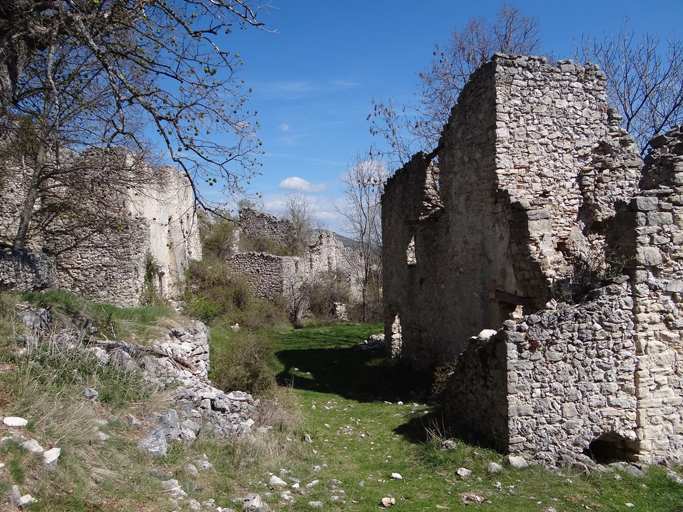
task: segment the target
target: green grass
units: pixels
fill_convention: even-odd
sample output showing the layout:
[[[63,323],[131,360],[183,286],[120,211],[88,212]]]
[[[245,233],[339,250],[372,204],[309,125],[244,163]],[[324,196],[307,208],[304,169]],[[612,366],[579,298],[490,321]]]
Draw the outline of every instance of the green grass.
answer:
[[[294,510],[309,510],[307,503],[312,500],[323,500],[326,510],[376,511],[383,497],[395,497],[395,511],[437,510],[438,506],[454,510],[464,509],[462,502],[465,492],[483,495],[487,503],[468,506],[493,511],[546,511],[550,506],[559,511],[599,510],[608,511],[638,510],[670,512],[683,510],[683,487],[667,479],[664,468],[651,468],[643,480],[617,473],[583,475],[564,467],[554,474],[537,465],[520,471],[507,466],[501,474],[491,475],[485,469],[489,461],[504,463],[502,454],[457,440],[458,449],[446,452],[439,449],[439,433],[445,432],[437,407],[412,401],[416,390],[396,384],[396,377],[390,375],[395,368],[383,364],[379,358],[355,351],[351,347],[373,333],[381,332],[381,325],[341,324],[327,327],[311,326],[298,330],[280,331],[277,337],[280,382],[291,386],[299,400],[304,419],[302,429],[313,437],[312,449],[318,452],[305,461],[291,461],[287,468],[302,479],[302,485],[318,478],[320,483],[297,500]],[[340,480],[344,503],[331,500],[331,479]],[[455,473],[460,466],[474,473],[464,480]],[[403,476],[403,480],[391,480],[391,474],[397,472]],[[313,473],[311,467],[325,465],[321,471]],[[392,385],[386,386],[377,380],[387,379]],[[627,508],[626,503],[633,503],[636,508]]]
[[[11,341],[0,353],[0,363],[12,369],[0,375],[0,398],[4,402],[2,414],[23,416],[32,421],[25,434],[47,447],[58,445],[63,449],[56,470],[46,472],[40,455],[31,454],[12,441],[0,445],[0,460],[7,466],[0,476],[0,491],[15,483],[41,500],[30,510],[151,510],[188,510],[187,501],[174,508],[161,488],[161,479],[176,478],[190,497],[202,501],[212,497],[220,507],[240,509],[242,504],[233,502],[251,492],[258,492],[274,511],[309,511],[309,501],[323,501],[325,511],[377,511],[382,497],[395,497],[395,511],[463,509],[463,493],[482,494],[488,503],[469,506],[494,511],[581,511],[585,510],[674,512],[683,510],[683,487],[667,479],[664,468],[651,468],[643,480],[617,473],[583,475],[565,468],[554,474],[536,465],[524,470],[505,469],[501,474],[489,475],[485,468],[490,461],[502,463],[503,455],[459,440],[456,451],[439,451],[439,434],[444,432],[438,408],[426,402],[418,384],[414,384],[401,367],[384,362],[381,357],[352,349],[362,340],[383,330],[381,324],[308,325],[301,329],[287,328],[231,331],[229,318],[212,324],[212,368],[215,383],[224,383],[229,392],[238,380],[263,392],[256,425],[270,425],[274,429],[254,442],[215,439],[205,431],[192,443],[172,442],[167,457],[154,458],[137,451],[137,443],[151,426],[135,429],[118,419],[98,428],[112,437],[108,442],[93,441],[97,420],[116,414],[123,419],[128,411],[143,420],[148,412],[167,407],[165,391],[146,388],[135,376],[97,365],[94,360],[65,349],[38,350],[26,357],[13,354]],[[90,305],[62,292],[26,297],[36,304],[49,305],[55,314],[70,318],[84,312],[100,310],[117,329],[129,328],[131,334],[155,327],[166,318],[166,310],[155,308],[124,310],[106,305]],[[269,474],[278,474],[282,468],[301,480],[302,492],[293,491],[294,503],[281,498],[282,490],[268,488]],[[12,300],[20,296],[0,294],[0,326],[8,333],[15,313]],[[205,453],[215,468],[192,478],[184,467]],[[99,402],[85,401],[81,394],[84,386],[94,387],[101,393]],[[472,476],[464,480],[455,473],[460,466],[472,470]],[[281,387],[261,385],[274,376]],[[312,436],[312,445],[301,441],[305,434]],[[401,473],[403,480],[391,479],[391,473]],[[317,479],[317,485],[307,490],[304,486]]]

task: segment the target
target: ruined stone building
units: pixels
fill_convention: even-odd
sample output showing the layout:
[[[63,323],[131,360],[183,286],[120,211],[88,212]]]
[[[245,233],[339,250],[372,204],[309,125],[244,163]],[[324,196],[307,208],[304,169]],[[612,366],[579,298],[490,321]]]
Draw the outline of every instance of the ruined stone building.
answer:
[[[62,288],[88,298],[127,307],[138,305],[145,286],[145,273],[149,274],[149,262],[154,262],[153,284],[163,297],[170,298],[178,292],[174,284],[184,279],[184,270],[188,267],[190,259],[201,259],[201,245],[197,226],[192,189],[188,179],[180,170],[169,166],[155,168],[134,160],[132,154],[121,152],[122,171],[148,178],[132,187],[122,186],[115,190],[107,190],[98,182],[96,170],[81,180],[84,187],[92,187],[88,194],[62,186],[51,197],[50,201],[80,201],[78,214],[55,214],[51,205],[38,202],[27,241],[28,251],[16,252],[8,249],[0,251],[0,286],[21,290]],[[18,168],[9,172],[0,190],[0,243],[9,247],[15,233],[31,177],[31,170]]]
[[[307,249],[301,256],[281,256],[261,252],[239,251],[239,240],[235,241],[235,254],[227,260],[228,266],[233,270],[250,276],[250,282],[257,296],[271,300],[279,296],[291,297],[295,295],[303,282],[311,282],[331,273],[336,274],[336,278],[348,287],[353,298],[357,298],[359,292],[360,253],[344,245],[334,232],[321,230],[312,233]],[[267,213],[251,209],[244,209],[239,211],[240,217],[240,226],[237,236],[253,239],[264,238],[285,246],[290,225],[288,220],[278,218]]]
[[[417,370],[430,370],[450,360],[456,364],[445,391],[445,413],[449,422],[506,452],[521,452],[553,464],[587,454],[644,461],[683,460],[683,350],[681,346],[683,283],[683,134],[679,129],[654,139],[645,168],[631,137],[619,127],[620,117],[605,104],[606,76],[594,65],[562,61],[551,67],[544,58],[498,55],[474,73],[454,106],[436,152],[438,164],[420,153],[388,181],[382,203],[385,334],[392,339],[392,350]],[[623,263],[625,276],[593,292],[578,305],[554,302],[552,288],[572,275],[573,266],[603,257]]]

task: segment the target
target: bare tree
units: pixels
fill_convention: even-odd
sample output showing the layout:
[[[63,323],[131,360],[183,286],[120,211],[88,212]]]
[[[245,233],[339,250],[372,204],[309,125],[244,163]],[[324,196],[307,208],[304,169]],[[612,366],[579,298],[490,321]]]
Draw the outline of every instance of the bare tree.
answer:
[[[301,255],[305,252],[312,240],[313,234],[323,228],[313,215],[313,206],[306,195],[301,191],[292,191],[287,194],[283,218],[289,221],[289,225],[286,232],[287,248],[288,253],[292,255]]]
[[[229,192],[240,191],[242,181],[254,174],[258,165],[255,156],[260,153],[255,112],[245,111],[245,103],[249,93],[235,73],[242,63],[239,56],[219,48],[219,39],[237,27],[262,27],[255,17],[261,7],[258,0],[6,0],[0,3],[0,143],[3,149],[19,146],[28,122],[40,146],[34,152],[38,171],[34,170],[23,211],[21,225],[13,244],[17,248],[23,247],[33,207],[42,190],[55,176],[78,175],[80,166],[72,167],[68,157],[92,147],[109,148],[121,146],[143,151],[149,148],[141,127],[153,126],[171,160],[181,167],[191,182],[197,202],[209,210],[213,209],[202,197],[198,184],[202,180]],[[14,166],[17,161],[10,158],[2,166]]]
[[[381,222],[381,197],[388,174],[384,164],[370,156],[364,157],[359,154],[340,179],[344,184],[344,190],[347,200],[346,206],[338,210],[345,220],[345,232],[358,243],[358,248],[360,255],[359,259],[351,258],[350,264],[354,267],[355,274],[360,276],[361,294],[362,322],[367,320],[371,286],[378,286],[381,279],[381,249],[382,245]]]
[[[644,155],[649,139],[671,127],[683,123],[683,43],[674,38],[663,43],[660,39],[645,33],[638,41],[633,30],[629,29],[628,20],[617,34],[605,34],[601,41],[591,36],[582,37],[581,45],[574,51],[576,60],[596,62],[606,74],[608,85],[607,93],[609,104],[617,107],[623,118],[622,125],[634,138]]]
[[[387,157],[393,166],[403,165],[419,150],[429,153],[437,146],[441,131],[448,120],[451,108],[456,104],[458,96],[470,74],[497,52],[512,54],[530,54],[542,51],[542,44],[538,17],[524,15],[518,8],[508,4],[503,4],[492,23],[482,18],[471,17],[463,29],[453,29],[450,38],[443,47],[436,44],[431,64],[423,71],[418,73],[418,102],[397,107],[393,101],[373,100],[374,112],[367,117],[372,123],[370,131],[373,135],[380,135],[386,144],[385,150],[375,145],[372,153]]]

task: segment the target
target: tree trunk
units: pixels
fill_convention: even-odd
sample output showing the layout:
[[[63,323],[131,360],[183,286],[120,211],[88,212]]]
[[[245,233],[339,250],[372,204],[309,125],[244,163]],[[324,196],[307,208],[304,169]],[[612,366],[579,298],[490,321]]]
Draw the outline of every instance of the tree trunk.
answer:
[[[16,235],[13,242],[13,249],[18,250],[24,249],[29,227],[31,222],[42,178],[41,174],[43,158],[39,157],[35,163],[35,167],[31,175],[31,182],[25,198],[22,210],[20,215],[19,224]],[[23,168],[26,169],[25,163]],[[45,153],[41,149],[41,153]]]

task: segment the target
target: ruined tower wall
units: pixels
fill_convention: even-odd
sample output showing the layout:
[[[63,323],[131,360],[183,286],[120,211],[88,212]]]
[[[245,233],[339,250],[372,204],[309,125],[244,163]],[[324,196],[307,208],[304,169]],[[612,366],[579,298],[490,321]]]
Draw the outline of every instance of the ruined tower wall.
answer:
[[[201,248],[191,185],[188,180],[178,169],[167,166],[158,170],[125,151],[103,152],[104,158],[100,160],[99,149],[77,156],[92,160],[92,166],[83,165],[79,171],[80,181],[76,192],[68,179],[63,182],[48,181],[42,185],[51,187],[51,194],[38,200],[25,244],[36,253],[45,253],[52,268],[53,279],[49,286],[65,289],[88,298],[127,307],[138,306],[145,285],[146,261],[149,254],[159,267],[159,274],[152,277],[156,288],[166,298],[173,297],[179,290],[173,285],[183,280],[190,259],[201,259]],[[3,182],[0,196],[0,243],[11,245],[18,226],[20,210],[28,192],[32,169],[16,167]],[[110,171],[116,167],[122,180],[109,187],[98,179],[98,172]],[[73,210],[58,207],[63,203],[77,205]],[[46,288],[41,279],[34,281],[37,287]],[[28,276],[22,276],[23,283],[32,282]],[[108,162],[103,171],[101,161]],[[150,177],[146,181],[135,176]],[[7,281],[6,286],[16,286]]]
[[[635,241],[633,310],[636,324],[636,344],[638,364],[636,374],[638,436],[643,457],[656,461],[671,459],[680,462],[683,458],[683,340],[680,335],[683,328],[683,128],[679,127],[651,141],[652,149],[646,159],[640,195],[633,199],[624,214],[629,216],[631,236],[627,232],[619,238],[627,242]]]
[[[440,208],[437,215],[420,213],[420,189],[405,174],[424,174],[429,164],[412,162],[387,183],[382,207],[390,212],[383,221],[385,285],[385,324],[388,335],[397,313],[401,317],[402,353],[415,368],[431,368],[463,351],[463,340],[490,325],[500,325],[519,304],[529,313],[542,308],[551,296],[550,285],[571,273],[575,261],[603,251],[606,233],[612,228],[615,202],[631,198],[638,184],[640,160],[632,140],[618,126],[618,119],[609,119],[605,96],[605,76],[594,66],[582,66],[561,60],[558,67],[549,66],[544,58],[498,55],[476,71],[464,88],[442,134],[438,154]],[[417,262],[411,267],[401,260],[409,242],[414,239]]]
[[[594,292],[591,300],[578,305],[557,304],[551,303],[549,308],[513,321],[506,321],[504,328],[488,340],[472,339],[448,383],[445,404],[445,414],[448,421],[478,435],[502,451],[527,454],[547,463],[568,463],[591,448],[591,442],[610,436],[620,439],[625,454],[634,457],[639,448],[635,373],[637,362],[630,286],[627,282],[608,286]],[[489,368],[499,369],[495,374]]]

